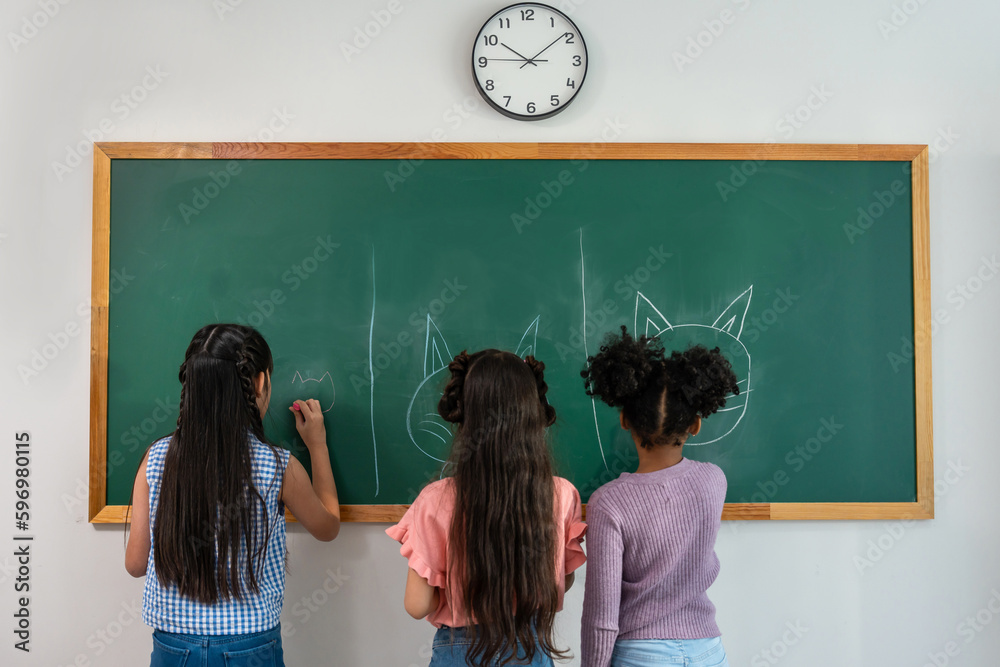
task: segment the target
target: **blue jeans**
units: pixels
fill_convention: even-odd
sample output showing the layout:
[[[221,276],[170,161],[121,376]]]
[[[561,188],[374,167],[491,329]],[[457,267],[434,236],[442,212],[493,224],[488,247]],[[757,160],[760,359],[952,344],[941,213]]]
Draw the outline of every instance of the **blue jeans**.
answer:
[[[668,665],[675,665],[687,667],[730,667],[720,637],[707,639],[694,639],[620,640],[616,642],[611,661],[612,667],[644,667]]]
[[[434,637],[432,658],[429,667],[468,667],[465,660],[468,650],[472,647],[473,640],[465,627],[451,628],[445,626],[438,629]],[[546,655],[537,646],[535,656],[531,662],[524,661],[526,653],[519,645],[518,650],[518,657],[522,660],[506,663],[510,665],[540,667],[552,667],[554,663],[550,657]],[[491,665],[499,664],[499,661],[494,661]]]
[[[153,648],[150,667],[284,667],[280,630],[280,625],[270,630],[255,633],[238,635],[202,635],[167,633],[156,629],[153,634]]]

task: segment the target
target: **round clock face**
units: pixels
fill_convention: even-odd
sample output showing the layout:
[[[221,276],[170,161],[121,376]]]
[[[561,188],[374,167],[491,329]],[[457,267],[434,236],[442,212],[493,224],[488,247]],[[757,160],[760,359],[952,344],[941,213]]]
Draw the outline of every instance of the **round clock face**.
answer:
[[[478,90],[491,106],[505,115],[519,120],[537,120],[551,116],[563,110],[574,98],[581,88],[587,72],[587,50],[580,32],[570,19],[559,11],[546,5],[534,3],[519,3],[500,10],[486,22],[478,34],[473,50],[472,69]]]

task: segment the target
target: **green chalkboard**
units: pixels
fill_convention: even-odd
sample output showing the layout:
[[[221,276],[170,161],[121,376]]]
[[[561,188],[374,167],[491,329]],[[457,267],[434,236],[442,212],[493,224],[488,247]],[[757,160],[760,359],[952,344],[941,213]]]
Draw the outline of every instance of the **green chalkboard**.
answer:
[[[150,440],[173,430],[180,388],[176,374],[191,335],[205,323],[233,321],[256,326],[274,351],[273,399],[264,424],[270,439],[308,462],[286,407],[296,397],[317,397],[328,411],[328,439],[341,502],[349,506],[409,504],[426,482],[439,478],[450,443],[448,428],[434,413],[451,355],[493,346],[533,355],[546,362],[551,401],[559,416],[550,438],[558,472],[575,483],[586,500],[596,487],[636,464],[635,449],[611,410],[585,396],[579,371],[604,334],[621,326],[659,334],[668,350],[696,342],[719,347],[731,358],[744,390],[685,447],[686,457],[717,463],[728,475],[728,503],[914,503],[918,500],[916,375],[912,355],[915,318],[913,191],[910,160],[566,159],[111,159],[106,388],[107,505],[127,504],[136,466]]]

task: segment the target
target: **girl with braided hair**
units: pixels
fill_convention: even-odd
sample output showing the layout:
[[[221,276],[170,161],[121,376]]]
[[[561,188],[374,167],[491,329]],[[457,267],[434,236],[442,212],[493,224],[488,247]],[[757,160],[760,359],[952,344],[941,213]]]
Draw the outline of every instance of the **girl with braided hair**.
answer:
[[[586,393],[620,410],[620,426],[630,432],[640,459],[636,473],[627,473],[599,488],[588,501],[588,563],[582,627],[582,662],[584,667],[684,664],[693,667],[727,667],[728,663],[715,619],[715,608],[705,593],[720,571],[714,548],[727,488],[724,472],[715,465],[686,459],[681,455],[686,438],[700,431],[702,420],[724,407],[728,396],[739,393],[736,375],[717,347],[711,351],[700,345],[666,356],[657,338],[631,337],[624,326],[620,335],[608,334],[597,355],[589,356],[583,373]]]
[[[134,484],[132,523],[126,546],[126,569],[133,577],[147,576],[143,596],[143,621],[154,628],[151,665],[207,665],[254,664],[260,667],[283,666],[279,617],[283,599],[286,541],[284,510],[285,505],[314,537],[329,542],[340,532],[340,510],[328,452],[321,408],[316,400],[296,401],[291,407],[299,433],[309,451],[313,470],[312,482],[295,456],[266,442],[262,422],[270,401],[271,351],[262,336],[252,328],[232,324],[214,324],[200,329],[189,344],[179,375],[182,388],[177,427],[172,434],[153,443],[143,459]]]
[[[424,488],[398,524],[385,531],[401,545],[409,566],[404,598],[404,609],[415,618],[426,618],[437,628],[430,667],[457,665],[548,665],[567,654],[556,646],[553,627],[556,612],[561,609],[565,590],[572,585],[575,570],[586,560],[581,545],[584,530],[579,493],[569,481],[554,476],[545,431],[555,420],[555,410],[547,401],[543,364],[530,356],[523,360],[511,352],[488,349],[469,355],[462,351],[449,365],[450,379],[438,404],[439,415],[456,426],[448,468],[453,474]]]

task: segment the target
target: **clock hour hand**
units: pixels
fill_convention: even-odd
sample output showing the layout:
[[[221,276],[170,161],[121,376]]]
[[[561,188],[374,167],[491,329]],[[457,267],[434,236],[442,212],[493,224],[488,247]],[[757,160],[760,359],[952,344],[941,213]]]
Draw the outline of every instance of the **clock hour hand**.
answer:
[[[526,64],[529,62],[533,64],[535,63],[535,59],[545,51],[556,43],[565,38],[567,33],[564,33],[555,39],[555,40],[545,47],[531,58],[526,60]]]
[[[533,59],[529,59],[525,57],[510,47],[505,44],[501,42],[501,46],[502,46],[521,58],[524,62],[524,65],[531,64],[537,66]]]

